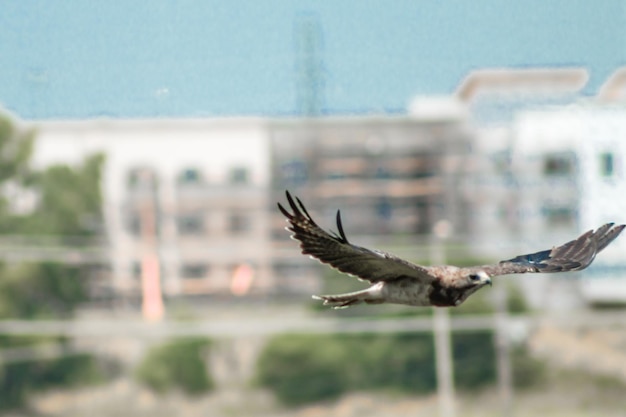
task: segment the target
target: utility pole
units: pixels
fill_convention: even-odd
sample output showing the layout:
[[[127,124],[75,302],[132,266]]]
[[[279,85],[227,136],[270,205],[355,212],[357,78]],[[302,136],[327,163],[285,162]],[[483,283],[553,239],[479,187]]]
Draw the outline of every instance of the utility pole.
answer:
[[[510,344],[507,329],[508,316],[507,307],[507,291],[505,285],[501,285],[494,289],[495,319],[496,323],[495,330],[495,343],[496,347],[498,386],[501,402],[503,416],[508,417],[512,416],[512,399],[513,395]]]
[[[449,310],[448,308],[434,308],[433,322],[435,351],[436,359],[437,387],[439,406],[439,413],[440,417],[455,417],[456,413],[454,379],[454,374],[451,341]],[[430,247],[431,248],[430,255],[432,265],[441,265],[445,264],[445,254],[444,241],[450,234],[451,230],[451,226],[449,222],[445,220],[441,220],[435,224],[433,231],[433,237]]]

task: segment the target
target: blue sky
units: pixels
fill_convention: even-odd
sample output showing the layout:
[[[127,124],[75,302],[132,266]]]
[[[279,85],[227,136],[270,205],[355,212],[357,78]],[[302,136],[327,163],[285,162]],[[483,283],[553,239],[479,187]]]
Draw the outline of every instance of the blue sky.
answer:
[[[302,16],[314,16],[323,32],[320,47],[323,111],[332,114],[404,112],[411,98],[419,94],[450,94],[469,71],[487,67],[554,67],[585,66],[592,76],[585,93],[593,93],[610,73],[626,63],[626,1],[611,0],[592,2],[584,0],[469,1],[309,0],[240,0],[222,1],[192,0],[110,1],[58,0],[3,0],[0,18],[0,103],[23,119],[77,119],[104,116],[120,118],[252,115],[290,115],[298,112],[297,92],[299,76],[294,30]]]

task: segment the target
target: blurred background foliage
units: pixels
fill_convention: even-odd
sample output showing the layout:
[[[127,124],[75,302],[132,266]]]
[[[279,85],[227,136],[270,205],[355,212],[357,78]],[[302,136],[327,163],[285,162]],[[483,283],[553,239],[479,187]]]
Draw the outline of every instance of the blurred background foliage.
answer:
[[[94,236],[99,232],[102,221],[102,197],[100,188],[102,168],[105,162],[104,154],[93,154],[77,166],[58,165],[49,167],[43,171],[33,173],[30,187],[35,191],[39,201],[32,213],[21,218],[20,230],[13,231],[25,234],[80,236]]]
[[[0,213],[0,233],[7,235],[69,236],[95,237],[102,219],[102,198],[100,190],[100,177],[105,158],[100,154],[91,156],[77,166],[55,165],[40,171],[31,167],[30,158],[35,144],[35,132],[31,130],[22,130],[10,118],[0,116]],[[23,319],[59,318],[71,316],[76,308],[87,296],[87,266],[74,266],[53,262],[24,262],[12,264],[0,264],[0,319],[18,318]],[[57,359],[0,363],[0,410],[22,405],[29,392],[55,386],[78,385],[102,379],[97,358],[84,354],[69,354]],[[67,341],[60,337],[31,337],[1,336],[0,349],[51,344],[62,347],[67,345]],[[15,207],[16,203],[25,197],[33,203],[24,207]]]
[[[104,380],[108,372],[105,368],[108,364],[90,354],[78,354],[64,356],[57,359],[40,359],[36,361],[26,361],[14,363],[3,364],[0,369],[0,411],[25,406],[28,396],[34,392],[55,387],[80,387],[90,384],[96,384]],[[0,339],[0,346],[8,341]]]
[[[318,401],[335,399],[348,392],[368,390],[382,390],[413,394],[428,394],[436,391],[435,351],[432,333],[399,333],[395,334],[317,335],[282,335],[273,338],[264,349],[257,364],[257,383],[273,392],[284,405],[294,406]],[[494,385],[496,381],[496,357],[494,349],[493,333],[489,331],[474,332],[453,332],[452,343],[455,372],[455,386],[462,391],[476,391]],[[515,387],[523,388],[541,381],[543,365],[530,357],[522,345],[513,350]]]
[[[211,342],[208,338],[195,337],[176,339],[151,348],[136,369],[136,377],[140,383],[159,393],[163,393],[175,390],[179,390],[190,395],[199,395],[211,391],[215,386],[208,370],[207,359]]]

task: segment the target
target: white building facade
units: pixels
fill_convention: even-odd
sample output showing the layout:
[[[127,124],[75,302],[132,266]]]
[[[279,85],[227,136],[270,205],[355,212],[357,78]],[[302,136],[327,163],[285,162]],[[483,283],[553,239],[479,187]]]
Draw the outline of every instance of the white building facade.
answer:
[[[608,222],[626,223],[626,108],[622,105],[604,105],[591,102],[567,106],[520,112],[512,125],[513,138],[513,171],[517,180],[517,197],[520,222],[520,236],[526,241],[532,241],[538,248],[557,243]],[[586,303],[625,303],[626,297],[626,236],[621,236],[601,253],[590,267],[580,273],[581,279],[575,281],[580,295]]]
[[[137,294],[141,291],[142,259],[147,252],[154,252],[158,261],[162,290],[165,295],[223,292],[236,285],[241,293],[271,286],[271,277],[268,253],[271,249],[267,223],[267,188],[269,181],[269,150],[263,120],[254,118],[235,118],[231,119],[121,120],[105,120],[42,122],[37,124],[38,133],[33,162],[35,166],[45,166],[56,163],[75,163],[91,153],[102,152],[107,156],[102,180],[106,234],[110,247],[112,291],[124,294]],[[243,278],[235,278],[245,265]],[[242,281],[234,285],[233,279]]]

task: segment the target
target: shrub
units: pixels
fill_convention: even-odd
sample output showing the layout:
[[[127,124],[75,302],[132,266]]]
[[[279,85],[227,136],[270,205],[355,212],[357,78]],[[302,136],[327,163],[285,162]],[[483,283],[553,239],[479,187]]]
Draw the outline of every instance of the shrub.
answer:
[[[434,391],[436,384],[436,375],[434,357],[434,343],[432,335],[428,333],[397,333],[399,334],[364,335],[360,337],[366,339],[359,342],[363,349],[361,357],[363,361],[359,365],[362,373],[361,380],[368,382],[362,386],[356,386],[357,389],[378,389],[417,393],[426,393]]]
[[[284,335],[273,338],[261,354],[257,366],[257,383],[273,391],[279,400],[286,405],[295,405],[336,398],[349,391],[360,390],[380,390],[416,393],[428,393],[436,390],[435,355],[433,337],[431,333],[400,333],[395,334],[321,335]],[[462,389],[475,389],[494,383],[496,374],[492,332],[477,332],[454,334],[452,339],[455,365],[456,385]]]
[[[331,399],[340,396],[348,386],[348,374],[349,370],[346,364],[347,357],[345,347],[341,342],[326,336],[319,337],[307,335],[305,336],[279,336],[272,339],[261,354],[258,363],[258,381],[260,385],[271,389],[283,404],[295,405],[312,401]]]
[[[475,331],[477,332],[458,333],[454,333],[452,337],[455,383],[459,389],[471,391],[479,389],[495,382],[496,378],[496,356],[493,331]]]
[[[142,361],[136,370],[136,376],[139,381],[154,390],[161,393],[177,388],[191,395],[204,393],[213,389],[214,385],[207,371],[206,352],[211,342],[206,338],[185,338],[169,342],[151,349]]]
[[[397,334],[319,335],[284,335],[273,338],[262,353],[257,364],[257,377],[259,384],[272,390],[280,401],[288,405],[293,405],[336,398],[348,391],[381,389],[417,393],[428,393],[436,390],[435,357],[433,335],[429,333]],[[461,390],[476,390],[495,383],[497,377],[495,345],[493,331],[453,332],[452,338],[455,384]],[[530,357],[524,347],[517,347],[512,350],[512,361],[514,382],[517,387],[528,387],[541,382],[544,378],[544,364]],[[450,310],[452,315],[493,313],[493,306],[486,291],[473,296],[459,308]],[[397,306],[376,306],[377,317],[386,317],[431,314],[433,309],[402,308]],[[334,271],[326,274],[327,293],[337,293],[354,290],[354,280],[347,280]],[[519,287],[511,286],[507,298],[507,307],[510,313],[515,314],[529,311]],[[354,315],[371,315],[371,310],[366,307],[347,310]],[[467,260],[468,264],[480,264],[473,260]]]
[[[514,347],[513,348],[511,354],[513,378],[513,383],[516,388],[521,389],[525,389],[538,386],[546,382],[547,374],[547,364],[544,360],[533,358],[528,352],[526,345],[519,345]]]
[[[29,361],[10,363],[0,365],[0,410],[22,407],[26,402],[29,393],[60,385],[67,387],[98,383],[105,379],[107,374],[102,368],[105,364],[95,357],[87,354],[77,354],[56,359]]]

